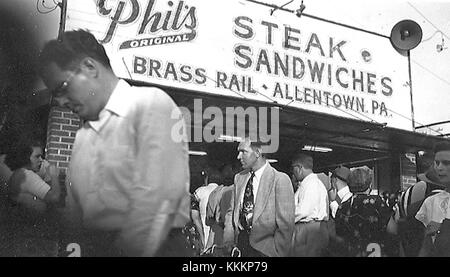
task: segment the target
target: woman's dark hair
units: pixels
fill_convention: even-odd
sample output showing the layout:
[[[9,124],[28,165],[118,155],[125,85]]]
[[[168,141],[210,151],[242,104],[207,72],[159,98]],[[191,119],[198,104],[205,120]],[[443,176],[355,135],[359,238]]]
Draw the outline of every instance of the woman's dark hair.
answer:
[[[5,163],[10,169],[14,171],[14,170],[28,166],[30,163],[30,157],[33,152],[33,147],[44,147],[40,141],[21,141],[11,147],[7,154],[5,159]]]

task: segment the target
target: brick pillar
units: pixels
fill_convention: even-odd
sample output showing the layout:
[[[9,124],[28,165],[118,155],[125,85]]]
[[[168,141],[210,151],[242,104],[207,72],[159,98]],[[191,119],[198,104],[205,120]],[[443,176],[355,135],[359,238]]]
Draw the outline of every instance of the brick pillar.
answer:
[[[55,164],[60,171],[61,199],[60,197],[59,207],[64,207],[66,193],[65,186],[65,180],[75,138],[76,131],[81,127],[81,121],[78,116],[67,109],[56,106],[51,107],[48,122],[46,152],[46,158],[50,163]]]
[[[70,159],[76,132],[81,126],[81,121],[77,115],[66,109],[61,107],[57,107],[53,106],[50,111],[48,128],[47,133],[47,143],[46,147],[47,151],[46,159],[55,164],[65,173],[66,173]]]
[[[401,155],[401,183],[402,189],[403,191],[410,187],[411,186],[416,183],[417,178],[416,161],[415,155],[410,153],[408,153],[404,155]]]

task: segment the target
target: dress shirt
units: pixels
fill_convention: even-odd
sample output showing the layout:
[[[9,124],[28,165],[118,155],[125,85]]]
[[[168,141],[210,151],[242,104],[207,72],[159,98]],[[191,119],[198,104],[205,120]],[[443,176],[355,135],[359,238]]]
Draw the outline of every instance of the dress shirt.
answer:
[[[218,186],[218,184],[216,183],[210,183],[206,186],[202,186],[197,189],[196,188],[195,194],[199,202],[200,215],[203,227],[204,237],[205,241],[203,243],[204,247],[208,241],[209,234],[210,230],[210,228],[206,223],[206,213],[208,201],[211,194]]]
[[[317,176],[316,174],[312,173],[304,178],[294,196],[295,198],[295,222],[308,222],[312,220],[328,220],[328,211],[327,213],[328,205],[328,198],[327,191],[324,185]]]
[[[337,196],[342,200],[340,202],[342,203],[348,200],[353,195],[348,186],[346,186],[342,188],[337,192]]]
[[[346,186],[342,188],[337,192],[337,196],[341,199],[340,203],[342,203],[348,200],[353,195],[350,191],[348,186]],[[334,218],[338,209],[340,205],[339,204],[336,200],[335,200],[330,203],[330,207],[332,214],[333,218]]]
[[[426,228],[431,222],[442,223],[447,216],[447,212],[449,205],[450,197],[450,193],[446,191],[442,191],[425,199],[422,205],[419,210],[416,214],[416,219],[423,223]]]
[[[9,181],[9,187],[14,191],[18,193],[13,193],[11,198],[15,201],[23,206],[31,210],[38,212],[45,212],[47,206],[43,200],[48,192],[51,188],[43,179],[32,170],[24,169],[19,169],[12,176]]]
[[[253,187],[254,203],[256,203],[256,200],[257,194],[262,176],[262,175],[264,171],[267,166],[267,160],[266,163],[260,168],[254,172],[253,182],[252,185]],[[242,193],[240,201],[241,206],[242,206],[244,195],[244,193]],[[247,184],[247,183],[248,182],[244,183]]]
[[[151,87],[133,87],[123,80],[120,80],[108,100],[97,121],[86,121],[76,135],[69,171],[67,203],[68,215],[72,220],[78,217],[85,227],[105,231],[118,231],[119,235],[116,243],[126,256],[152,256],[164,241],[171,228],[182,228],[189,219],[190,204],[189,189],[189,172],[187,138],[181,112],[170,97],[160,89]]]

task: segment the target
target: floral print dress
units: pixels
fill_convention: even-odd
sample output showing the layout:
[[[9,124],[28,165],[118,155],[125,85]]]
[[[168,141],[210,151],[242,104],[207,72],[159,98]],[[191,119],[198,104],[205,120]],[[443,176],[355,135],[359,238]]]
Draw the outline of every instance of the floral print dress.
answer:
[[[379,195],[355,194],[340,206],[336,213],[335,223],[337,236],[343,239],[342,256],[363,257],[372,256],[386,256],[384,249],[386,242],[386,227],[393,211]]]
[[[191,220],[184,226],[183,231],[183,233],[185,236],[189,246],[194,252],[194,256],[199,256],[201,251],[201,245],[202,245],[199,232],[198,232],[196,227],[192,220]],[[194,210],[199,210],[199,202],[197,198],[196,198],[194,194],[191,194],[191,209]]]

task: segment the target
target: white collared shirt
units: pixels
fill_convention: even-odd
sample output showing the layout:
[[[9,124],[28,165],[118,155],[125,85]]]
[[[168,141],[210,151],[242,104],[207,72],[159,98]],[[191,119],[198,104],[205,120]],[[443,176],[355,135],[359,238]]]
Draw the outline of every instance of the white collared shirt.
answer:
[[[348,186],[346,186],[342,188],[337,192],[338,197],[341,199],[341,203],[345,202],[346,201],[350,198],[353,196],[351,195],[353,195]]]
[[[268,162],[266,161],[264,165],[260,168],[254,172],[253,183],[252,182],[253,187],[254,203],[256,203],[256,198],[259,187],[260,182],[264,171],[267,166]],[[242,193],[240,201],[240,202],[242,206],[244,195],[246,193]],[[245,185],[246,187],[246,184]],[[244,189],[245,191],[245,188]]]
[[[189,219],[189,173],[187,140],[176,141],[174,133],[178,134],[176,126],[184,127],[184,121],[180,118],[181,112],[170,97],[160,89],[152,87],[133,87],[123,80],[120,80],[111,95],[105,107],[100,113],[98,121],[87,121],[76,135],[69,170],[69,183],[66,207],[68,208],[70,218],[81,217],[84,226],[100,230],[120,232],[118,243],[127,256],[152,256],[163,241],[171,228],[182,227]]]
[[[218,187],[218,183],[210,183],[206,186],[202,186],[196,189],[194,193],[197,198],[199,201],[200,215],[203,227],[204,237],[203,246],[207,244],[210,231],[210,227],[206,223],[206,214],[207,206],[210,194]]]
[[[324,184],[319,179],[316,174],[312,173],[304,178],[294,196],[295,200],[295,222],[308,222],[312,220],[328,220],[328,211],[327,213],[328,205],[328,198],[327,191]]]
[[[444,219],[448,216],[447,213],[449,207],[450,197],[450,193],[446,191],[442,191],[438,193],[426,198],[423,203],[419,210],[416,214],[415,218],[424,224],[426,228],[431,222],[442,223]]]
[[[348,186],[346,186],[342,188],[337,192],[337,196],[342,200],[340,202],[342,203],[348,200],[353,195],[350,191]],[[332,214],[333,218],[334,218],[338,209],[340,205],[339,204],[339,203],[335,200],[330,203],[330,207]]]

